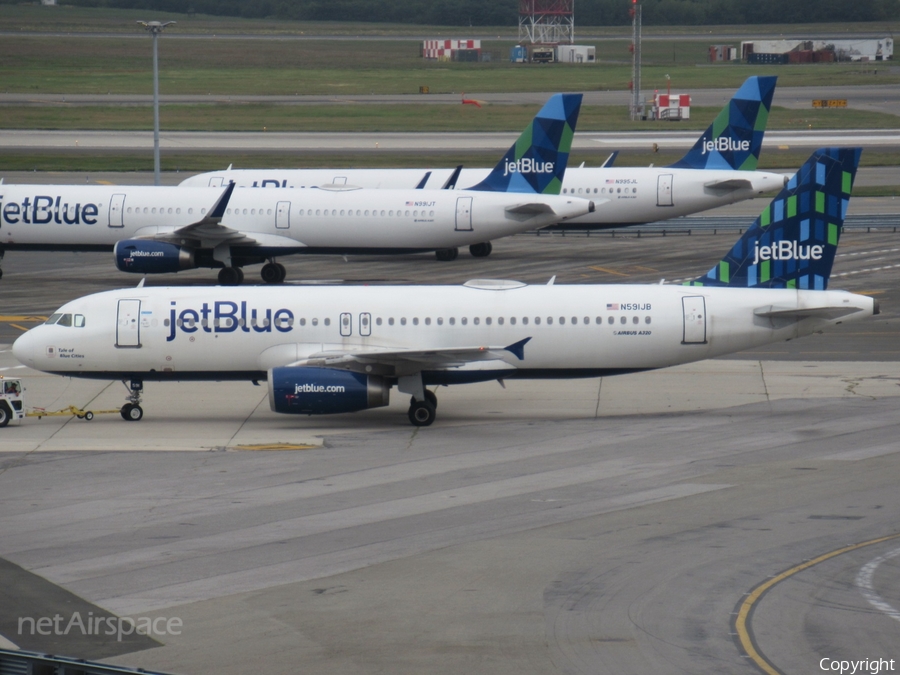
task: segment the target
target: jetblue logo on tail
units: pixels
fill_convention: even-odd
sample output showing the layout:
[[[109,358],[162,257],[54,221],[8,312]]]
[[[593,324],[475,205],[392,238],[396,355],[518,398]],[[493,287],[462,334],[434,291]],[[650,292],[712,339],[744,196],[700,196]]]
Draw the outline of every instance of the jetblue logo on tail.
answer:
[[[542,162],[526,157],[513,162],[505,162],[503,175],[507,176],[511,174],[554,173],[554,162]]]
[[[801,245],[796,241],[782,240],[770,246],[761,246],[756,242],[754,250],[754,266],[765,260],[781,261],[796,260],[821,260],[824,249],[822,245]]]
[[[705,155],[714,151],[723,152],[747,152],[750,148],[750,142],[745,140],[743,141],[737,141],[730,137],[720,137],[713,140],[703,141],[703,149],[701,154]]]

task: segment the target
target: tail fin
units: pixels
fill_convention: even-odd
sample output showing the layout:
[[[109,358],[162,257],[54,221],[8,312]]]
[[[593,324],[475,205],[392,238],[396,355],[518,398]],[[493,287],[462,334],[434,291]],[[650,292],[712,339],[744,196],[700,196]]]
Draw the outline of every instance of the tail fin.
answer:
[[[688,153],[671,167],[676,168],[750,170],[756,169],[777,79],[777,77],[749,77]]]
[[[826,290],[862,148],[827,148],[818,150],[809,158],[781,192],[766,208],[725,257],[704,276],[685,284],[699,286],[790,288]]]
[[[483,181],[469,189],[473,190],[505,192],[549,194],[560,194],[582,98],[582,94],[555,94],[544,106],[493,170]]]

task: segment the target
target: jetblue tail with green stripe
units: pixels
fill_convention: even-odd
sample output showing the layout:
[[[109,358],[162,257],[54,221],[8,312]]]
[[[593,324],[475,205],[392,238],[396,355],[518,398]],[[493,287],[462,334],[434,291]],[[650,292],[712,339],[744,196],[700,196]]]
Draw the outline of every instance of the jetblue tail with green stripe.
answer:
[[[827,148],[818,150],[810,157],[724,258],[705,275],[688,284],[696,286],[721,286],[826,290],[861,153],[861,148]]]
[[[556,195],[560,194],[582,99],[582,94],[557,94],[551,97],[487,177],[479,183],[468,189],[482,191],[534,193]]]

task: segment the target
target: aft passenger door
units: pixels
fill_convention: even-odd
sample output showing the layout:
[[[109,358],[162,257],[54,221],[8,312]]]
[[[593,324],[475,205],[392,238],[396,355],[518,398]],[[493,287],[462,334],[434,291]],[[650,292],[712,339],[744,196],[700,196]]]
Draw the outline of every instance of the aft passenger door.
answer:
[[[673,206],[673,174],[663,174],[658,176],[657,206]]]
[[[706,319],[705,300],[704,296],[686,296],[682,298],[684,322],[683,337],[682,344],[703,344],[707,342],[706,335],[706,329],[707,323]]]
[[[117,315],[116,348],[140,348],[140,313],[141,301],[136,299],[123,299],[118,301]]]
[[[472,220],[472,197],[459,197],[457,200],[455,227],[455,231],[473,231]]]
[[[109,208],[108,221],[109,228],[122,228],[124,225],[124,219],[123,215],[124,209],[125,194],[115,194],[111,196]]]
[[[275,224],[277,229],[289,229],[290,225],[290,202],[286,201],[278,201],[276,208],[276,219]]]

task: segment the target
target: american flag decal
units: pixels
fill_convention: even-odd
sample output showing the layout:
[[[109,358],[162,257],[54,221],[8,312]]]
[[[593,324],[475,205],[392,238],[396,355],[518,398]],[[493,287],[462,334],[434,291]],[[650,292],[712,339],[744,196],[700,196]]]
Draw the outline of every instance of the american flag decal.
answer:
[[[607,185],[616,183],[614,179],[607,179],[606,182]]]
[[[619,309],[619,304],[617,303],[607,303],[606,307],[607,311],[618,311]]]

